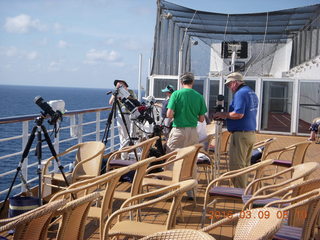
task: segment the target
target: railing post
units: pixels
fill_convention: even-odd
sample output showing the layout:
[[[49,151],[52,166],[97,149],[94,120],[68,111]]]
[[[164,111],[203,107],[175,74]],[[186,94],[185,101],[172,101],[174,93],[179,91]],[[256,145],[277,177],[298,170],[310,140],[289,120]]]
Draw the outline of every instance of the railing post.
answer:
[[[29,126],[28,121],[23,121],[22,124],[22,150],[23,152],[25,148],[28,141],[28,130]],[[22,165],[21,172],[22,173],[25,180],[28,181],[28,157],[26,157]],[[22,184],[21,187],[21,192],[25,192],[26,190],[26,188],[24,184]]]
[[[78,143],[82,143],[83,139],[82,135],[83,133],[83,114],[81,113],[79,114],[78,115]]]
[[[96,141],[100,141],[100,112],[96,112]]]

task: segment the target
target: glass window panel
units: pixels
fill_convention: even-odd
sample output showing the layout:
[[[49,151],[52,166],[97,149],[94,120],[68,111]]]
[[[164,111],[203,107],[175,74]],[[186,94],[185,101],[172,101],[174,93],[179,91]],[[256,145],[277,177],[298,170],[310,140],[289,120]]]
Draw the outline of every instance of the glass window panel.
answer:
[[[197,91],[198,92],[203,95],[204,80],[195,80],[194,83],[193,89]]]
[[[290,82],[280,82],[264,81],[263,84],[262,112],[261,125],[261,130],[271,131],[286,132],[290,132],[291,122],[292,99],[293,89],[293,84]]]
[[[300,94],[299,111],[299,115],[298,132],[301,133],[309,133],[309,128],[311,123],[313,119],[320,116],[320,82],[302,82],[300,85]]]
[[[169,84],[173,86],[176,91],[177,87],[177,80],[175,79],[154,79],[154,92],[153,96],[156,98],[164,98],[167,96],[161,90],[165,88]]]

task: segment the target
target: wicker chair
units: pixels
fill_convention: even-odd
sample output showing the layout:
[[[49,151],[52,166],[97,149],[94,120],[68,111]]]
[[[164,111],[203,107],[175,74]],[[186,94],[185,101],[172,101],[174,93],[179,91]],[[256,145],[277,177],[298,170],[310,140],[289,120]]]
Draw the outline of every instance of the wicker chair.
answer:
[[[80,240],[84,239],[84,234],[86,221],[89,209],[91,205],[92,201],[96,200],[99,196],[99,192],[97,192],[85,196],[73,201],[67,203],[62,209],[58,210],[57,215],[62,215],[62,220],[59,226],[57,236],[57,240],[61,240],[65,239],[72,240]]]
[[[306,180],[311,173],[320,168],[320,163],[314,162],[307,162],[309,163],[300,164],[284,170],[278,173],[268,176],[257,179],[251,182],[245,190],[242,196],[243,203],[247,203],[251,199],[252,195],[256,196],[265,194],[266,193],[274,191],[274,189],[278,189],[280,188],[293,186]],[[262,187],[260,189],[256,189],[256,186],[263,186],[264,183],[268,182],[272,183],[273,182],[277,182],[277,179],[281,178],[285,178],[289,172],[292,176],[285,180],[278,183]],[[271,201],[275,200],[277,199],[265,199],[255,203],[260,205],[258,206],[264,205]]]
[[[280,206],[291,204],[283,208],[283,210],[286,214],[283,216],[288,216],[288,224],[281,227],[279,231],[275,234],[274,239],[304,240],[317,239],[315,236],[315,228],[316,222],[319,218],[320,210],[320,188],[312,191],[309,191],[303,194],[290,199],[284,200],[275,201],[265,206],[268,207],[273,205]]]
[[[270,158],[271,154],[277,154],[275,158],[273,159],[277,159],[274,162],[275,165],[288,168],[299,164],[304,163],[305,155],[307,150],[311,143],[310,141],[304,141],[289,146],[284,148],[273,150],[269,152],[268,153],[266,157]],[[291,160],[285,160],[281,159],[281,156],[286,153],[287,153],[292,151],[292,155]]]
[[[110,171],[112,169],[131,165],[137,161],[145,159],[149,156],[150,149],[159,138],[158,136],[151,138],[134,145],[125,147],[119,150],[107,155],[108,156],[108,160],[106,164],[106,172]],[[122,159],[121,156],[125,154],[130,156],[130,153],[133,153],[136,157],[137,155],[138,159]]]
[[[63,156],[76,150],[77,150],[76,159],[76,165],[72,173],[65,173],[69,184],[73,183],[77,181],[95,177],[100,175],[101,170],[102,158],[105,150],[105,146],[102,142],[94,141],[87,142],[81,143],[72,147],[61,153],[57,154],[57,157]],[[66,189],[63,177],[61,173],[57,173],[53,172],[49,173],[49,166],[53,165],[54,157],[50,157],[45,163],[42,172],[43,179],[42,180],[42,190],[47,186],[54,188],[62,189]],[[51,182],[58,182],[59,185],[52,184]],[[46,191],[44,189],[43,195]]]
[[[221,186],[225,181],[229,181],[229,184],[233,178],[246,174],[253,174],[255,179],[259,178],[262,174],[265,167],[270,166],[273,162],[273,160],[269,159],[245,168],[228,172],[223,174],[219,178],[215,179],[207,186],[204,198],[204,202],[202,216],[202,228],[204,225],[206,212],[209,205],[213,204],[213,208],[215,209],[215,206],[218,199],[228,199],[240,201],[242,200],[242,196],[246,189],[232,187],[230,183],[229,186]]]
[[[57,210],[61,207],[65,205],[66,200],[59,200],[47,204],[20,215],[12,218],[4,219],[0,220],[0,233],[10,230],[15,229],[13,239],[26,240],[30,239],[32,235],[32,239],[47,239],[47,234],[48,226],[52,217]]]
[[[254,144],[252,157],[251,160],[251,164],[254,164],[261,161],[266,160],[266,156],[268,155],[269,151],[269,149],[272,143],[273,143],[278,139],[274,138],[270,138],[258,142]],[[259,152],[260,154],[259,158],[255,157],[254,154],[255,151]]]
[[[191,229],[172,229],[174,230],[170,230],[156,233],[140,239],[141,240],[191,240],[189,239],[196,240],[214,240],[215,238],[204,232]]]
[[[219,153],[220,151],[220,157],[224,157],[226,163],[226,167],[227,171],[229,170],[228,157],[228,151],[229,141],[231,134],[229,131],[222,131],[220,137],[220,148]],[[214,146],[212,148],[209,144],[209,148],[208,150],[210,154],[214,156],[215,150],[216,150]]]
[[[142,183],[144,178],[146,174],[147,168],[151,165],[149,164],[155,163],[159,161],[161,161],[161,159],[153,157],[151,158],[146,159],[139,161],[139,162],[132,165],[131,166],[131,171],[135,171],[133,180],[130,188],[130,192],[126,191],[115,190],[114,195],[114,199],[126,200],[127,199],[134,196],[142,193]]]
[[[64,198],[68,199],[77,198],[85,195],[95,191],[98,191],[100,195],[99,202],[98,206],[93,206],[89,209],[88,216],[90,218],[99,219],[99,226],[100,238],[102,238],[103,228],[106,221],[109,215],[111,214],[113,201],[114,200],[115,190],[119,182],[119,179],[125,174],[131,171],[137,170],[141,166],[149,165],[149,164],[157,159],[153,157],[135,163],[129,166],[115,169],[93,179],[82,181],[78,183],[75,183],[66,190],[62,192],[57,193],[52,199],[57,199]]]
[[[164,163],[148,168],[147,173],[148,173],[156,168],[163,167],[173,164],[173,169],[171,172],[170,170],[165,173],[171,173],[171,175],[160,172],[159,174],[151,174],[146,176],[143,181],[142,185],[143,187],[148,186],[158,186],[162,187],[167,186],[182,181],[193,178],[195,167],[196,165],[197,155],[199,151],[202,146],[201,144],[198,144],[179,149],[172,153],[166,156],[175,156],[172,160],[172,158]],[[167,179],[158,179],[162,176]]]
[[[208,185],[211,180],[211,177],[213,173],[213,158],[214,156],[208,151],[210,142],[214,139],[214,134],[209,134],[206,139],[202,142],[199,142],[203,144],[203,148],[200,149],[198,154],[197,157],[197,166],[198,168],[202,167],[204,171],[207,181]]]
[[[237,240],[244,240],[242,239],[251,240],[262,240],[271,238],[280,228],[282,223],[283,219],[278,216],[283,216],[283,211],[275,208],[256,208],[249,210],[240,212],[232,215],[206,227],[201,229],[201,231],[208,232],[215,228],[216,228],[234,221],[238,220],[235,231],[235,233],[232,239]]]
[[[104,231],[104,235],[103,239],[108,239],[113,236],[117,236],[122,235],[129,237],[144,237],[152,234],[157,232],[164,231],[174,228],[177,211],[183,195],[186,191],[192,190],[197,184],[197,181],[193,179],[184,181],[150,192],[135,196],[131,198],[124,202],[120,209],[113,213],[109,218],[105,226]],[[131,220],[127,218],[123,219],[126,212],[130,214],[134,211],[140,211],[145,208],[153,207],[156,203],[172,199],[170,209],[167,215],[166,224],[164,225],[160,224],[148,223],[139,221],[139,216],[137,216],[135,220]],[[157,197],[151,200],[144,201],[142,200],[153,196]],[[130,205],[136,202],[141,202],[135,205]],[[160,209],[162,213],[164,209]],[[117,220],[114,224],[114,222],[117,218]]]
[[[273,186],[268,187],[268,192],[271,192],[268,194],[259,194],[259,192],[262,193],[261,191],[254,193],[250,199],[246,201],[245,205],[243,206],[243,210],[250,209],[254,207],[260,207],[264,206],[269,203],[274,201],[283,199],[287,199],[301,195],[309,191],[311,191],[315,189],[320,189],[320,178],[316,179],[311,179],[293,184],[290,185],[279,189],[279,187],[277,186],[271,185]]]

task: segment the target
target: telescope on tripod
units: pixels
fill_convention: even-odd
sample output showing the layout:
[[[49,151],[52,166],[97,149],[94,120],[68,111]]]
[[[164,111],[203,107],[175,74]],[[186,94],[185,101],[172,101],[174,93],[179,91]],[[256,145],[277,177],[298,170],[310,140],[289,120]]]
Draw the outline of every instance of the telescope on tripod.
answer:
[[[41,172],[42,148],[42,143],[45,139],[50,150],[52,155],[55,159],[58,165],[60,171],[67,186],[69,186],[68,182],[63,170],[63,167],[57,157],[57,154],[52,143],[46,128],[43,124],[44,120],[48,117],[51,117],[48,121],[49,124],[54,126],[55,132],[56,130],[57,121],[62,120],[62,116],[65,111],[65,104],[63,100],[56,100],[48,102],[45,102],[41,96],[36,96],[34,101],[42,110],[40,116],[35,119],[35,124],[32,130],[26,145],[23,151],[22,156],[17,168],[16,167],[16,172],[6,196],[3,204],[0,210],[0,215],[4,208],[5,204],[9,197],[17,177],[20,174],[21,181],[26,187],[29,190],[27,183],[21,171],[22,166],[24,161],[27,157],[29,153],[34,140],[37,134],[36,154],[38,161],[37,169],[38,179],[38,192],[39,206],[42,205],[42,194],[41,183],[42,179]],[[44,140],[42,138],[42,134],[43,132]]]
[[[150,97],[146,98],[147,103],[141,103],[136,99],[132,97],[129,91],[122,86],[120,86],[113,91],[107,92],[107,95],[113,94],[114,101],[113,101],[111,110],[108,116],[106,126],[102,140],[106,144],[107,144],[110,127],[112,123],[112,120],[116,118],[116,110],[120,113],[120,117],[124,125],[123,130],[127,132],[129,140],[129,144],[133,145],[133,140],[139,140],[134,136],[130,136],[130,132],[127,120],[131,121],[130,123],[134,125],[138,129],[145,134],[147,138],[157,136],[161,136],[162,131],[162,127],[156,123],[160,121],[158,121],[157,116],[154,116],[153,111],[155,101],[155,97]],[[165,152],[161,142],[161,137],[156,143],[156,147],[163,156]],[[128,111],[130,116],[126,119],[123,112],[121,105]],[[150,125],[148,131],[142,127],[146,124]],[[119,113],[118,116],[119,119]]]

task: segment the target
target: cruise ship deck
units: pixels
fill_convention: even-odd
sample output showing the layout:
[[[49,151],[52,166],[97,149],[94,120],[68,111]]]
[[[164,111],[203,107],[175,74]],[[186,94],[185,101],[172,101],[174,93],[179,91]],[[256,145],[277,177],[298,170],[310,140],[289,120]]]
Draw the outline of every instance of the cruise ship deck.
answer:
[[[182,206],[182,216],[177,217],[177,223],[176,228],[197,229],[201,229],[201,214],[203,205],[205,189],[207,184],[204,173],[200,168],[198,179],[199,179],[196,199],[196,203],[185,196],[183,197]],[[146,222],[159,224],[164,223],[167,216],[167,212],[169,207],[169,203],[161,203],[151,208],[147,211],[142,213],[142,219]],[[272,144],[270,151],[281,148],[306,140],[306,137],[289,136],[279,135],[257,134],[257,141],[273,137],[277,137],[277,141]],[[229,214],[241,211],[243,205],[239,202],[231,201],[219,201],[215,213],[217,213],[213,217],[213,221],[218,221],[225,217]],[[220,227],[210,232],[213,237],[218,240],[231,240],[234,233],[235,223],[229,225]],[[308,149],[306,155],[305,162],[315,161],[320,163],[320,144],[316,144],[313,142]],[[99,239],[99,232],[97,222],[88,219],[88,224],[86,230],[86,239]],[[320,170],[318,170],[311,175],[310,178],[319,178]],[[128,183],[123,183],[118,187],[122,190],[128,188]],[[225,171],[225,161],[221,160],[221,172]],[[206,227],[210,222],[210,211],[209,211],[206,218]],[[154,211],[154,208],[163,209],[160,214]],[[118,208],[121,203],[120,201],[115,203],[114,208]],[[284,155],[284,159],[290,158],[290,153]],[[274,166],[269,170],[274,172]]]

